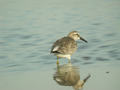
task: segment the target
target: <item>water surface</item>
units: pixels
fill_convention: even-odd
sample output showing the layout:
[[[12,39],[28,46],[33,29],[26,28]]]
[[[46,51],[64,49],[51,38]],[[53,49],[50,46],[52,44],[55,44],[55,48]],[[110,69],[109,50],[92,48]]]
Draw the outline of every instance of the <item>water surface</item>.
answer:
[[[85,38],[88,42],[87,44],[81,41],[78,42],[78,49],[76,53],[72,57],[72,64],[80,68],[80,74],[82,79],[90,73],[91,77],[85,85],[83,90],[119,90],[120,88],[119,84],[120,82],[119,78],[120,74],[120,14],[120,0],[43,0],[22,0],[18,1],[14,0],[4,0],[0,2],[0,90],[42,90],[40,89],[47,90],[72,90],[72,87],[63,87],[58,85],[53,79],[53,74],[55,73],[56,63],[56,57],[49,53],[53,42],[58,39],[66,35],[73,30],[77,30],[81,36]],[[67,63],[67,59],[61,59],[60,62],[62,64]]]

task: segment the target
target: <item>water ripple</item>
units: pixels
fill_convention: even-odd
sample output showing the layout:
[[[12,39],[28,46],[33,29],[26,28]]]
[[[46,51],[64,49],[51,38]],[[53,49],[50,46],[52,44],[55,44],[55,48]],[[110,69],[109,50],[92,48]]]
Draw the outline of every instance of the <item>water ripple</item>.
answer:
[[[96,57],[96,60],[99,61],[109,61],[109,59],[108,58],[100,57]]]

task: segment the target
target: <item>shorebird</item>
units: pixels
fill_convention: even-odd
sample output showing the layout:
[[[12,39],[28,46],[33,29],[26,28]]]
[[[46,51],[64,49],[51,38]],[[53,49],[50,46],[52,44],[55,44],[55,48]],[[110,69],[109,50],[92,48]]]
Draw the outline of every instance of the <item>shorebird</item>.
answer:
[[[84,40],[82,41],[87,42],[84,38],[83,39],[77,31],[73,31],[71,32],[67,35],[68,36],[62,37],[63,38],[57,40],[53,45],[51,49],[51,53],[54,53],[57,57],[57,63],[58,65],[59,61],[58,59],[61,58],[67,58],[69,63],[70,61],[71,63],[71,55],[76,51],[77,47],[77,42],[75,41],[80,40]]]
[[[70,63],[62,65],[57,64],[57,68],[55,73],[53,77],[53,78],[59,85],[66,86],[71,86],[75,89],[73,90],[81,90],[86,82],[91,76],[90,74],[85,78],[82,80],[80,80],[80,74],[78,70],[79,68],[75,66],[71,66],[73,65]]]

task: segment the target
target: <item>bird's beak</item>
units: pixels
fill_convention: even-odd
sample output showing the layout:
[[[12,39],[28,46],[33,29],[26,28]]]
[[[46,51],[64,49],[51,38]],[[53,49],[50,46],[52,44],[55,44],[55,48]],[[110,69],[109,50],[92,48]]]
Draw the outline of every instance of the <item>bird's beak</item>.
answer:
[[[83,39],[85,38],[80,37],[80,41],[81,40],[87,43],[87,40]]]

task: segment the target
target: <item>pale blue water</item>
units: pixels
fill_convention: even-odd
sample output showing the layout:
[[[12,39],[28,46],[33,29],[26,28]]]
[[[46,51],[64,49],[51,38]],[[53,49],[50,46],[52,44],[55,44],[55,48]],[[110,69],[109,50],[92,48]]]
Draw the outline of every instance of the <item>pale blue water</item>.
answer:
[[[105,71],[103,68],[103,72],[110,71],[110,72],[116,70],[120,76],[120,70],[119,72],[120,66],[120,0],[18,0],[1,0],[0,3],[0,74],[6,75],[10,77],[12,73],[15,78],[17,73],[21,73],[20,74],[22,78],[22,73],[29,72],[41,72],[44,77],[48,77],[52,80],[52,75],[56,71],[52,70],[56,67],[56,57],[50,54],[50,50],[53,42],[62,37],[66,35],[73,30],[77,30],[81,36],[85,38],[88,42],[87,44],[81,41],[78,42],[78,49],[76,53],[72,57],[72,64],[79,66],[84,72],[84,70],[89,72],[89,68],[94,69],[96,67],[99,69],[95,71],[101,70],[101,68],[105,67]],[[6,83],[3,83],[5,81],[10,84],[11,80],[7,79],[6,80],[0,80],[0,82],[2,85],[0,88],[2,90],[17,90],[21,89],[18,84],[17,89],[13,89],[12,87],[5,88]],[[56,85],[56,87],[60,90],[60,86],[59,86],[53,81],[48,80],[49,82],[53,82],[55,84],[50,84],[48,88],[41,87],[40,88],[38,84],[38,89],[33,89],[29,88],[29,90],[39,90],[43,89],[46,90],[50,90],[49,88],[50,86],[52,90],[52,86]],[[116,84],[115,90],[119,90],[120,89],[119,85],[120,81],[116,81],[119,82]],[[27,86],[23,86],[22,90],[28,90]],[[60,61],[62,64],[67,62],[67,60],[61,60]],[[90,86],[83,90],[88,90]],[[23,83],[25,78],[23,74]],[[29,78],[35,77],[34,75]],[[1,79],[4,77],[1,75]],[[43,78],[38,76],[37,78]],[[113,90],[112,88],[108,90]],[[102,76],[97,74],[98,76]],[[46,79],[43,81],[47,81]],[[97,90],[99,89],[96,87]],[[91,88],[94,90],[96,89]],[[49,73],[50,70],[50,75]],[[45,83],[44,84],[46,87]],[[68,88],[71,89],[73,88]]]

